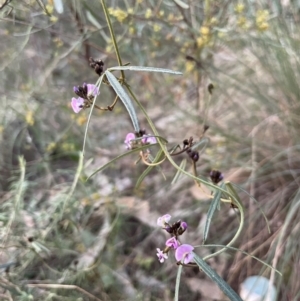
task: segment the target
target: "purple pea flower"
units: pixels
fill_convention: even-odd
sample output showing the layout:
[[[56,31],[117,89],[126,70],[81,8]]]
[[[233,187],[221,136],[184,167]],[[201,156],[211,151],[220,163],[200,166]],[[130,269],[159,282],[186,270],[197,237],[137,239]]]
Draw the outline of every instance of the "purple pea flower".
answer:
[[[186,230],[188,226],[186,222],[182,221],[180,224],[180,226],[177,230],[177,233],[180,235],[182,235]]]
[[[126,144],[126,148],[129,150],[132,149],[132,142],[134,141],[131,141],[136,139],[136,137],[134,133],[128,133],[126,136],[124,143]]]
[[[194,247],[188,244],[182,244],[176,249],[175,253],[175,257],[178,262],[182,262],[185,264],[187,264],[192,261],[193,257],[193,253],[192,252],[194,248]]]
[[[170,214],[167,214],[163,215],[164,216],[158,218],[157,223],[158,226],[165,227],[165,224],[167,224],[171,218],[171,215]]]
[[[99,91],[98,87],[96,85],[92,84],[88,84],[86,85],[87,87],[87,95],[90,96],[94,96],[94,97],[100,94]]]
[[[210,173],[210,177],[213,183],[216,184],[217,184],[224,179],[224,176],[220,171],[216,170],[212,170]]]
[[[157,143],[156,137],[149,135],[143,135],[142,142],[142,144],[153,144]]]
[[[73,96],[71,103],[72,108],[75,113],[79,113],[79,112],[84,106],[84,99],[80,97],[78,98],[74,98]]]
[[[158,248],[157,249],[157,256],[160,262],[163,263],[165,259],[169,258],[168,257],[168,255]]]
[[[92,103],[93,100],[95,96],[100,94],[99,90],[97,86],[93,84],[88,84],[84,83],[83,86],[73,86],[73,91],[80,97],[76,98],[72,98],[71,105],[74,112],[77,113],[82,109],[85,107],[89,107]]]
[[[176,238],[174,237],[171,238],[166,241],[166,246],[167,246],[176,250],[178,248],[179,244]]]

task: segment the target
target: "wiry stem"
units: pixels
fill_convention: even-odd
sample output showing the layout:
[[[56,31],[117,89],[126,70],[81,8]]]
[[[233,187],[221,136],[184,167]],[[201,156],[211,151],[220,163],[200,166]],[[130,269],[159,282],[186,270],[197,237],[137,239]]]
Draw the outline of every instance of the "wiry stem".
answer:
[[[112,40],[116,54],[119,66],[123,66],[121,58],[118,47],[115,36],[112,26],[108,10],[106,4],[104,0],[101,0],[101,2],[104,12],[106,19],[107,24],[109,29]],[[122,83],[125,79],[125,75],[123,70],[121,70],[121,81]]]

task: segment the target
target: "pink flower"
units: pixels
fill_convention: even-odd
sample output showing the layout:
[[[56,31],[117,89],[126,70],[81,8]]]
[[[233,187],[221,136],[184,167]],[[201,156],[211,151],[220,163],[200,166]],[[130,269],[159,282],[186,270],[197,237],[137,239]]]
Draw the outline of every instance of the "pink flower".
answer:
[[[176,249],[175,253],[175,257],[178,262],[182,262],[185,264],[187,264],[192,261],[193,257],[193,253],[192,252],[194,248],[194,247],[188,244],[182,244]]]
[[[157,249],[157,256],[160,262],[163,263],[165,259],[169,258],[168,257],[168,255],[158,248]]]
[[[142,142],[142,144],[153,144],[157,143],[156,137],[149,135],[143,135]]]
[[[72,98],[71,105],[74,112],[77,113],[83,108],[86,107],[84,106],[89,107],[93,102],[93,100],[95,96],[100,94],[99,90],[97,86],[93,84],[88,84],[84,83],[83,86],[73,86],[73,91],[80,97],[76,98]]]
[[[188,227],[186,222],[182,221],[179,228],[177,230],[177,234],[180,235],[181,235],[186,231],[187,227]]]
[[[84,105],[84,99],[80,97],[78,98],[74,98],[73,96],[71,103],[72,108],[75,113],[79,113],[80,109],[81,111]]]
[[[86,84],[87,88],[87,95],[90,96],[92,95],[93,96],[99,95],[100,94],[99,91],[98,87],[96,85],[92,84]]]
[[[128,133],[126,136],[124,143],[126,144],[126,148],[129,150],[130,149],[132,149],[132,143],[134,139],[135,141],[136,137],[134,133]]]
[[[174,249],[177,249],[179,245],[179,244],[176,238],[174,237],[171,238],[166,241],[166,246],[170,247]]]
[[[158,218],[157,223],[158,226],[164,227],[166,223],[167,224],[171,218],[171,215],[170,214],[166,214],[164,215],[163,216]]]

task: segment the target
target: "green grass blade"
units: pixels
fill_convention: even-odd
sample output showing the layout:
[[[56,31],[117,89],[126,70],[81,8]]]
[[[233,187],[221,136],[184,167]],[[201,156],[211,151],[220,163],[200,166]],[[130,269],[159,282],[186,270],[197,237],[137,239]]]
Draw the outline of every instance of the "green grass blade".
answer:
[[[180,280],[183,266],[181,265],[179,265],[177,272],[176,282],[175,291],[174,301],[178,301],[179,299],[179,294]]]
[[[212,254],[207,255],[202,259],[206,260],[210,258],[214,257],[220,254],[225,251],[226,251],[226,248],[230,246],[237,240],[240,235],[243,228],[244,222],[244,208],[241,202],[239,197],[234,189],[231,191],[227,188],[231,185],[227,186],[228,182],[225,182],[225,188],[216,186],[215,188],[219,191],[223,191],[230,199],[222,199],[222,202],[234,203],[237,207],[239,211],[240,215],[240,222],[239,227],[236,233],[229,243],[226,246]]]
[[[233,183],[231,183],[229,184],[241,190],[245,193],[255,202],[264,218],[265,219],[269,234],[270,232],[271,234],[270,225],[269,227],[269,222],[265,214],[261,208],[258,201],[248,192],[244,189]]]
[[[184,9],[188,9],[189,7],[189,5],[180,0],[173,0],[177,5]]]
[[[267,267],[273,270],[281,276],[282,276],[282,273],[278,270],[269,264],[265,262],[257,257],[247,252],[237,248],[228,246],[221,245],[215,244],[208,244],[204,245],[201,245],[201,247],[206,247],[217,248],[215,247],[225,248],[231,250],[237,251],[245,255],[249,256],[262,264]]]
[[[171,183],[172,185],[176,183],[179,179],[182,174],[182,172],[178,169]],[[179,166],[181,168],[179,169],[185,170],[186,165],[187,161],[186,159],[183,159]]]
[[[194,144],[191,149],[194,150],[196,150],[200,152],[203,152],[207,146],[210,140],[209,138],[205,137],[203,138],[199,141]]]
[[[207,216],[207,217],[204,229],[203,238],[203,243],[206,241],[208,234],[211,222],[213,215],[218,207],[220,202],[220,199],[222,195],[222,191],[220,190],[218,190],[215,194],[208,211]],[[222,183],[221,188],[224,188],[224,183]]]
[[[89,126],[91,119],[92,113],[98,96],[97,94],[96,97],[94,99],[92,106],[91,106],[87,122],[85,129],[84,137],[83,139],[83,143],[82,152],[84,156],[86,142],[87,140],[87,135]],[[99,91],[104,77],[103,73],[97,81],[95,85],[98,87]]]
[[[115,71],[120,70],[133,71],[152,72],[166,73],[171,74],[178,75],[182,75],[182,72],[172,70],[168,69],[152,67],[134,66],[117,66],[110,68],[106,71]]]
[[[90,175],[88,177],[86,180],[87,181],[93,176],[99,172],[103,171],[104,170],[110,166],[108,165],[110,165],[118,160],[131,154],[150,147],[148,146],[150,145],[145,145],[141,147],[136,149],[131,150],[120,155],[111,160],[107,163],[102,166],[96,170]]]
[[[216,283],[226,296],[228,296],[231,301],[242,301],[242,300],[234,290],[225,282],[223,278],[218,275],[205,261],[194,253],[193,252],[195,262],[199,267],[210,279]]]
[[[136,132],[139,132],[140,130],[138,122],[138,120],[134,107],[130,98],[121,85],[116,78],[110,71],[106,70],[105,74],[112,87],[123,103],[125,107],[129,114],[133,124],[133,126]]]
[[[231,183],[227,181],[226,183],[225,181],[226,188],[230,194],[234,196],[235,200],[233,198],[232,200],[234,205],[238,205],[234,202],[237,200],[240,204],[242,204],[241,200],[239,196]]]

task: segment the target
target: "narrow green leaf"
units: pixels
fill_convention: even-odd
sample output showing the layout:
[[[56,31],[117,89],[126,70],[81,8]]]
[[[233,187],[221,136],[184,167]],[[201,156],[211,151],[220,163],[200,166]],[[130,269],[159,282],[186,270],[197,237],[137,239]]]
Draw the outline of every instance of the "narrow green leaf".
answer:
[[[87,11],[86,14],[87,19],[97,28],[99,29],[103,29],[103,27],[101,25],[90,11]]]
[[[107,69],[110,71],[122,70],[135,71],[152,72],[156,72],[172,74],[177,75],[182,75],[182,72],[170,70],[170,69],[157,68],[153,67],[134,66],[117,66]]]
[[[141,147],[136,149],[131,150],[120,155],[111,160],[107,163],[102,166],[93,172],[86,180],[87,181],[93,176],[99,172],[103,171],[104,170],[110,166],[108,165],[110,165],[118,160],[131,154],[150,147],[148,146],[150,145],[145,145]]]
[[[195,143],[192,147],[192,150],[196,150],[200,152],[201,152],[205,149],[209,142],[210,141],[209,138],[205,137],[203,138],[199,141]]]
[[[105,73],[106,76],[111,85],[123,103],[125,107],[129,114],[133,124],[133,126],[136,132],[139,132],[140,130],[138,122],[138,120],[134,107],[130,98],[121,85],[116,78],[110,71],[106,70]]]
[[[174,0],[174,2],[182,8],[184,9],[188,9],[189,7],[189,5],[180,0]]]
[[[179,265],[177,272],[176,282],[175,291],[174,301],[179,301],[179,294],[180,280],[183,266],[181,265]]]
[[[215,212],[219,205],[221,196],[222,196],[222,192],[221,190],[217,190],[215,193],[213,200],[211,202],[207,215],[207,217],[204,229],[203,238],[203,242],[205,242],[207,238],[211,222],[214,212]],[[221,187],[223,190],[224,186],[224,183],[222,183]]]
[[[176,183],[179,179],[182,174],[182,172],[178,169],[171,183],[172,185]],[[186,165],[187,161],[186,159],[183,159],[180,164],[179,166],[181,170],[185,170]]]
[[[137,189],[145,178],[155,166],[148,166],[140,176],[137,181],[135,188]],[[155,157],[152,162],[153,163],[159,162],[160,161],[162,157],[163,151],[164,150],[160,149]],[[157,165],[156,167],[158,167]]]
[[[248,192],[244,189],[233,183],[228,182],[226,182],[228,186],[228,183],[232,186],[233,186],[241,190],[245,193],[255,202],[264,218],[265,219],[269,234],[271,233],[270,226],[269,227],[269,222],[265,214],[261,208],[259,203],[255,198],[254,196],[253,196]],[[233,190],[233,187],[232,188]]]
[[[231,195],[234,196],[235,199],[241,204],[242,204],[241,200],[239,196],[233,186],[228,180],[226,183],[225,181],[226,188]],[[234,200],[232,200],[234,205],[236,205]]]
[[[234,290],[225,282],[223,278],[218,275],[205,261],[194,253],[193,252],[195,262],[199,267],[211,280],[215,282],[224,293],[227,297],[228,296],[231,301],[242,301],[242,300]]]

